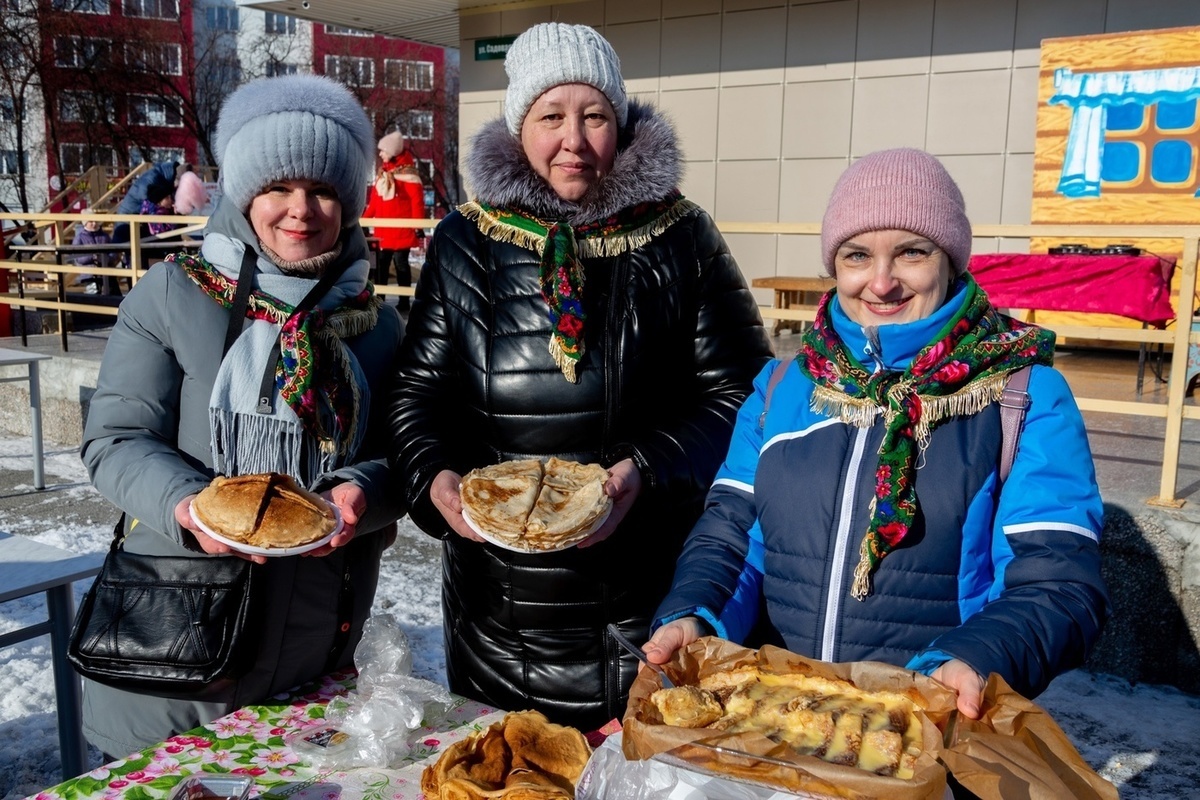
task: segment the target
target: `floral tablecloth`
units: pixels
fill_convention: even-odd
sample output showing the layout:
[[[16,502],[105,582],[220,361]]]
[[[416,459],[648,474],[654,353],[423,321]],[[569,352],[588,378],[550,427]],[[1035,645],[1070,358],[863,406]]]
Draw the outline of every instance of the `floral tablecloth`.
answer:
[[[449,744],[462,739],[502,718],[505,712],[460,698],[430,726],[417,729],[411,736],[412,749],[399,766],[387,769],[318,770],[284,741],[294,734],[323,726],[328,701],[353,689],[356,675],[352,671],[332,674],[277,702],[244,707],[220,719],[35,794],[31,800],[165,800],[180,781],[194,773],[250,775],[254,780],[251,797],[266,800],[326,800],[360,798],[367,800],[419,800],[421,771]]]

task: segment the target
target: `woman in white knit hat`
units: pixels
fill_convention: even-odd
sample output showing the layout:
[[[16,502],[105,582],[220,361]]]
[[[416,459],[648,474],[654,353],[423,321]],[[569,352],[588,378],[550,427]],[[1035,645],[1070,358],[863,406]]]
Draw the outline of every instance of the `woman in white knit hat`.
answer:
[[[1083,421],[1063,376],[1051,367],[1055,334],[1000,315],[968,272],[972,235],[962,194],[942,163],[924,151],[900,147],[868,154],[844,171],[829,200],[821,231],[822,263],[837,283],[822,302],[795,358],[766,367],[740,413],[731,448],[676,570],[672,591],[658,610],[658,628],[645,651],[658,664],[705,632],[743,643],[753,632],[798,654],[827,661],[880,661],[923,672],[958,690],[959,712],[978,719],[986,680],[994,672],[1027,697],[1038,695],[1057,674],[1082,664],[1098,637],[1108,610],[1098,548],[1104,513]],[[1023,409],[1023,432],[1005,431],[1009,423],[1002,405]],[[1025,378],[1028,392],[1011,381]]]
[[[556,721],[588,729],[621,715],[637,665],[605,632],[609,622],[644,641],[653,607],[666,590],[671,568],[729,439],[736,409],[770,350],[754,299],[710,216],[680,194],[681,154],[674,128],[655,109],[628,98],[615,51],[601,35],[588,26],[547,23],[531,27],[514,41],[504,63],[509,79],[503,117],[487,123],[473,139],[466,166],[475,199],[440,222],[419,280],[390,409],[394,468],[418,526],[444,541],[444,610],[448,677],[451,690],[509,709],[537,708]],[[607,522],[578,547],[556,552],[521,554],[484,541],[464,520],[458,493],[459,477],[471,469],[511,459],[552,456],[601,465],[609,471],[605,491],[615,503]]]
[[[397,130],[380,137],[378,144],[379,165],[374,182],[371,186],[364,218],[425,218],[424,189],[414,158],[408,149],[406,140]],[[404,227],[379,227],[372,232],[379,241],[379,248],[376,255],[376,285],[388,285],[391,267],[394,262],[398,286],[411,286],[411,270],[409,266],[409,252],[418,242],[417,229]],[[401,297],[397,305],[400,310],[408,310],[409,298]]]
[[[365,113],[348,89],[323,77],[297,75],[253,81],[231,93],[222,110],[216,136],[223,198],[209,220],[199,256],[180,254],[153,267],[123,301],[105,353],[85,428],[82,457],[98,490],[124,512],[124,550],[156,556],[217,558],[196,563],[213,565],[234,558],[252,559],[250,623],[235,647],[236,669],[205,686],[188,687],[181,697],[159,696],[155,687],[121,689],[85,680],[84,725],[86,738],[107,754],[125,754],[349,664],[376,589],[381,555],[401,508],[393,504],[372,411],[384,398],[380,388],[404,329],[397,313],[371,292],[365,237],[358,223],[373,165],[374,135]],[[191,499],[218,474],[232,476],[265,472],[284,473],[324,496],[337,507],[346,526],[326,545],[303,556],[246,556],[204,533],[188,512]],[[167,625],[162,637],[180,636]]]

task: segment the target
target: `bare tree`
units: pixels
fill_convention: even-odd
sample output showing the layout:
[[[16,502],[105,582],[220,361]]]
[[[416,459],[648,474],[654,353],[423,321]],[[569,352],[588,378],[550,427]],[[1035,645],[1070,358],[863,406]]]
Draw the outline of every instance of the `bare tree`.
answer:
[[[21,211],[30,211],[29,170],[28,153],[45,144],[44,136],[35,124],[36,115],[32,112],[40,95],[43,55],[38,4],[19,3],[14,7],[8,5],[0,16],[0,149],[14,153],[0,171],[0,179],[13,188],[3,194],[15,197]]]

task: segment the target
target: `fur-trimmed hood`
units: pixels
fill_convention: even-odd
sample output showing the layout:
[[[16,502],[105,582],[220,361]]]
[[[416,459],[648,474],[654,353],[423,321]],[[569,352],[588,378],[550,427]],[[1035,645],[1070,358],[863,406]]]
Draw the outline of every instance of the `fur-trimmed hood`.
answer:
[[[497,208],[519,208],[544,219],[566,221],[575,226],[604,219],[636,204],[661,200],[677,188],[682,176],[682,160],[675,128],[662,113],[646,104],[631,99],[627,124],[621,132],[613,168],[577,203],[562,200],[545,180],[535,173],[518,138],[509,133],[502,117],[488,123],[473,137],[470,155],[466,160],[466,172],[477,199]]]

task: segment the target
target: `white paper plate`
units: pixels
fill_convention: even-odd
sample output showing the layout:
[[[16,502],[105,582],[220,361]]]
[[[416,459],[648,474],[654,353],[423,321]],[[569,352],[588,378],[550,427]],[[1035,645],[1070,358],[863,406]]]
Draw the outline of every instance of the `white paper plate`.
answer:
[[[570,542],[559,547],[550,549],[518,546],[496,536],[481,528],[471,517],[466,507],[463,508],[463,517],[468,526],[481,537],[490,543],[507,550],[523,553],[540,553],[559,552],[570,548],[582,541],[601,527],[607,519],[612,509],[611,501],[606,510],[582,535]]]
[[[312,551],[325,545],[344,528],[344,524],[340,512],[335,505],[326,503],[333,511],[335,519],[335,526],[329,534],[315,541],[291,547],[273,548],[266,548],[254,546],[225,537],[209,528],[194,515],[194,503],[189,505],[189,512],[193,521],[205,534],[239,552],[250,554],[277,557],[294,555]]]

